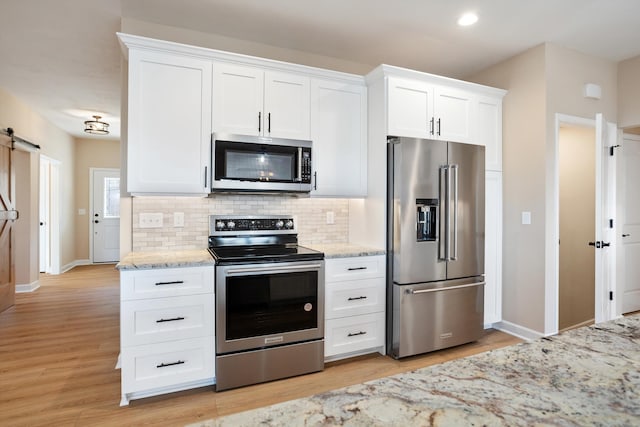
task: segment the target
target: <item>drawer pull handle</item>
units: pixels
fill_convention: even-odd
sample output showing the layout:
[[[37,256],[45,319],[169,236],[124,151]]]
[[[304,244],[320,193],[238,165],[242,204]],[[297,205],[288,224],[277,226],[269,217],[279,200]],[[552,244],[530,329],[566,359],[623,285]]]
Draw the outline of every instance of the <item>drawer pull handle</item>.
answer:
[[[176,284],[182,284],[185,282],[181,280],[178,281],[162,282],[157,282],[156,281],[155,286],[169,285]]]
[[[162,368],[171,366],[178,365],[186,363],[186,362],[182,360],[177,360],[179,361],[168,363],[162,363],[159,365],[157,365],[157,368]]]
[[[366,270],[368,268],[366,267],[352,267],[348,268],[348,272],[349,271]]]
[[[175,321],[185,320],[185,317],[177,317],[175,318],[171,318],[167,319],[161,318],[163,319],[156,320],[156,323],[170,322]]]
[[[368,332],[362,331],[355,333],[350,333],[349,332],[348,337],[352,337],[362,335],[364,335]]]
[[[358,297],[350,297],[349,296],[348,301],[360,300],[367,299],[367,296],[360,296]]]

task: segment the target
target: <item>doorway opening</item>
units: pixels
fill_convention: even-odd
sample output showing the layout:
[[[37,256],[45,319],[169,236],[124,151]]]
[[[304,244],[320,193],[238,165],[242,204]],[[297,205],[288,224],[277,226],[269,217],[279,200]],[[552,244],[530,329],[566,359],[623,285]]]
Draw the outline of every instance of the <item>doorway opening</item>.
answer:
[[[560,237],[560,138],[561,128],[576,128],[593,129],[595,135],[593,148],[594,158],[594,202],[592,206],[594,213],[593,239],[582,243],[594,251],[594,297],[593,322],[598,323],[615,318],[617,311],[615,307],[616,292],[615,271],[615,256],[616,246],[615,227],[616,207],[615,184],[615,163],[609,155],[610,148],[617,143],[617,130],[615,124],[607,122],[602,114],[596,114],[595,120],[560,114],[556,114],[555,127],[555,140],[550,165],[550,178],[547,182],[551,187],[553,196],[548,198],[546,242],[547,262],[545,292],[545,335],[553,335],[559,331],[560,305],[560,247],[562,243]],[[589,242],[593,242],[593,247],[589,247]]]
[[[595,303],[595,249],[586,243],[595,241],[595,173],[596,169],[595,156],[595,127],[561,124],[559,131],[559,153],[558,160],[559,182],[559,291],[558,326],[560,331],[594,323]]]
[[[40,154],[39,202],[39,210],[40,224],[39,239],[40,243],[39,256],[39,269],[41,273],[60,274],[60,201],[59,184],[60,180],[59,176],[60,162],[56,160]]]

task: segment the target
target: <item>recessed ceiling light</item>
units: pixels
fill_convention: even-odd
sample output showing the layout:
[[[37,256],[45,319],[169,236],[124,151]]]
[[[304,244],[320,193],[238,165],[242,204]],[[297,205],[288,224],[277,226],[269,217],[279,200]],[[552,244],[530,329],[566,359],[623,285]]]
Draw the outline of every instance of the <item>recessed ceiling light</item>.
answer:
[[[471,13],[466,13],[461,16],[457,21],[458,25],[463,26],[469,26],[475,24],[478,20],[478,16],[474,13],[469,12]]]

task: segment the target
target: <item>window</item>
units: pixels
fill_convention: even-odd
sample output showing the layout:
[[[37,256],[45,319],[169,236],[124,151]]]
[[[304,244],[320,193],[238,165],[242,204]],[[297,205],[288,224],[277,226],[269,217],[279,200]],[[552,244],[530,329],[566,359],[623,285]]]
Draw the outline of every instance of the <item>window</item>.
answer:
[[[108,177],[104,177],[104,193],[103,197],[104,205],[104,218],[119,218],[120,198],[120,178]]]

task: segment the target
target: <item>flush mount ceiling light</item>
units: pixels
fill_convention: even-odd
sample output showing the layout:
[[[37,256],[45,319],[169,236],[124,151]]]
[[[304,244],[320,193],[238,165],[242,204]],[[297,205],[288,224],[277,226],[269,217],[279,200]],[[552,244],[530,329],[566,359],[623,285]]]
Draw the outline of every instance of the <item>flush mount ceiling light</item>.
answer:
[[[94,115],[94,120],[88,120],[84,122],[85,127],[84,131],[88,133],[93,134],[105,135],[109,133],[108,126],[109,128],[109,124],[100,120],[102,116]]]
[[[459,18],[457,22],[459,26],[469,26],[475,24],[478,20],[478,16],[474,13],[470,12],[464,14]]]

